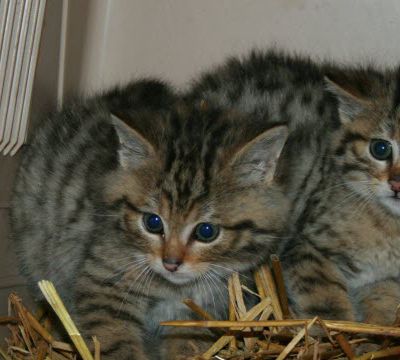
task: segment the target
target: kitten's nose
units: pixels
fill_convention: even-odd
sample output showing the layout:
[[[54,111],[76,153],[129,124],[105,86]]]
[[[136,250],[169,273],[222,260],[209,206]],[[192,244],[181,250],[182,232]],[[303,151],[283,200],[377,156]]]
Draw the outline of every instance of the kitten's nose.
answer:
[[[175,272],[182,263],[182,261],[181,259],[171,258],[164,258],[162,261],[165,269],[171,272]]]
[[[391,190],[395,192],[400,192],[400,181],[398,181],[390,180],[389,183],[391,186]]]
[[[391,187],[391,190],[395,192],[400,192],[400,174],[392,174],[389,179],[389,183]]]

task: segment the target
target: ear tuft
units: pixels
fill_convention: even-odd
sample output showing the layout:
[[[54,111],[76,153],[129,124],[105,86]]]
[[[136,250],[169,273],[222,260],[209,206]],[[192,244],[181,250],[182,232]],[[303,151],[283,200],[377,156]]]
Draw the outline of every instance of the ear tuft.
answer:
[[[120,147],[118,151],[119,162],[122,167],[126,169],[134,169],[140,167],[143,163],[154,155],[154,149],[146,139],[135,130],[129,126],[123,121],[111,113],[111,120],[113,124],[120,142]]]
[[[358,77],[353,78],[345,74],[330,74],[324,77],[326,85],[326,89],[338,98],[339,106],[339,115],[342,123],[347,123],[351,121],[361,113],[368,105],[368,101],[363,92],[366,92],[370,86],[368,79],[361,79]],[[366,88],[360,90],[360,86]]]
[[[288,130],[286,126],[277,126],[262,133],[239,150],[233,158],[231,164],[237,176],[242,183],[249,185],[257,183],[267,183],[271,182],[274,176],[279,157],[288,137]]]

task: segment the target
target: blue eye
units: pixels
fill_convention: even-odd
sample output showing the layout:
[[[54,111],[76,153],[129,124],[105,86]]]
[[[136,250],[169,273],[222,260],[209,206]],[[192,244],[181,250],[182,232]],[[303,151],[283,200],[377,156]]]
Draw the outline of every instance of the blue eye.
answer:
[[[212,241],[216,239],[219,234],[219,227],[216,225],[209,223],[201,223],[196,226],[194,233],[194,236],[196,240],[207,243]]]
[[[154,233],[162,233],[163,231],[163,224],[161,219],[158,215],[150,213],[145,213],[143,216],[143,221],[144,225],[149,232]]]
[[[372,139],[370,145],[370,152],[372,156],[378,160],[387,160],[391,158],[392,154],[392,147],[390,142],[382,139]]]

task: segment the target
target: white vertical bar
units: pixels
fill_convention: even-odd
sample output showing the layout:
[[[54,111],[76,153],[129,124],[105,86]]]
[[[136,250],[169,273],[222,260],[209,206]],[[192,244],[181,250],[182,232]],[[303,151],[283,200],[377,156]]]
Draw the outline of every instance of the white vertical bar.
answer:
[[[65,68],[67,39],[68,23],[69,0],[62,0],[63,2],[62,10],[61,31],[60,40],[59,63],[58,71],[57,90],[57,102],[58,108],[61,108],[63,104],[64,94],[64,86]]]
[[[6,20],[7,20],[9,12],[11,9],[11,1],[9,0],[1,0],[0,3],[0,54],[2,53],[2,49],[5,33]]]
[[[24,137],[24,134],[21,134],[21,129],[23,120],[22,116],[24,109],[24,105],[26,97],[28,90],[28,78],[30,62],[32,61],[32,49],[34,40],[36,35],[35,32],[39,14],[40,5],[39,1],[34,0],[30,0],[32,3],[29,26],[27,34],[26,44],[23,57],[24,61],[22,70],[21,79],[18,95],[16,110],[14,120],[13,135],[15,135],[15,140],[11,146],[11,144],[4,150],[4,154],[6,154],[13,148],[18,144],[20,136]]]
[[[11,155],[14,155],[23,144],[27,137],[27,129],[30,106],[35,72],[42,30],[45,11],[46,4],[46,0],[33,0],[39,2],[38,14],[35,26],[34,34],[35,34],[31,52],[29,65],[28,70],[28,76],[26,86],[27,91],[25,95],[23,109],[19,131],[19,138],[17,143],[11,151]]]
[[[17,97],[20,85],[21,79],[25,48],[30,17],[31,5],[31,0],[25,0],[23,9],[21,26],[19,32],[15,63],[13,71],[13,76],[7,113],[5,132],[2,141],[0,141],[0,153],[4,148],[9,149],[9,145],[13,146],[12,139],[12,135],[18,135],[18,128],[19,124],[17,124],[15,117],[17,101]],[[5,150],[4,152],[5,156],[9,150]],[[17,128],[16,134],[15,132],[15,128]]]
[[[7,63],[8,63],[10,51],[10,45],[13,32],[13,26],[17,3],[11,0],[9,5],[9,9],[6,20],[5,27],[2,44],[2,50],[0,54],[0,109],[6,108],[7,101],[7,97],[2,95],[6,90],[6,83],[5,83]],[[5,126],[6,116],[0,114],[0,140],[2,140]]]
[[[7,155],[10,150],[17,144],[23,106],[26,90],[26,85],[32,45],[34,36],[35,36],[34,32],[37,15],[37,10],[39,5],[37,1],[29,0],[29,5],[27,13],[27,25],[24,31],[24,42],[21,46],[21,57],[20,78],[18,86],[18,91],[16,97],[13,116],[11,120],[12,122],[12,130],[10,140],[7,146],[4,150],[4,155]]]

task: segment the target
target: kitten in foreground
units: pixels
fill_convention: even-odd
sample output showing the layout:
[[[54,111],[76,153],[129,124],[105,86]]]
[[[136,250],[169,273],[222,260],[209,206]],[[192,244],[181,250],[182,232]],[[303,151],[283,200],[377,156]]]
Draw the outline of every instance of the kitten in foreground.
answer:
[[[283,124],[289,126],[289,138],[282,155],[278,177],[292,203],[285,236],[289,239],[281,252],[292,309],[296,317],[307,318],[317,315],[326,318],[357,320],[388,324],[394,321],[396,307],[400,302],[400,200],[399,196],[400,188],[400,77],[397,71],[380,71],[370,67],[342,67],[327,63],[317,64],[306,58],[291,56],[275,51],[253,53],[243,59],[233,58],[214,70],[206,73],[195,81],[188,97],[193,101],[205,101],[221,107],[230,108],[276,125]]]
[[[247,272],[263,262],[279,244],[278,234],[286,216],[286,198],[273,181],[277,161],[287,137],[287,127],[251,126],[251,121],[234,112],[220,110],[216,107],[193,106],[181,102],[168,86],[156,81],[146,80],[93,99],[67,107],[44,122],[24,154],[16,182],[12,210],[12,226],[14,239],[24,273],[33,285],[42,278],[53,281],[72,314],[74,320],[87,336],[95,335],[100,339],[103,359],[172,359],[183,350],[178,339],[182,338],[178,330],[160,328],[158,322],[166,320],[192,318],[193,314],[182,303],[183,298],[190,298],[218,318],[223,318],[227,311],[226,279],[232,271]],[[182,344],[187,344],[187,338],[197,334],[185,331]]]

